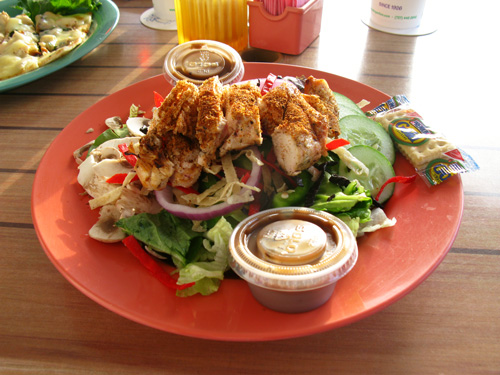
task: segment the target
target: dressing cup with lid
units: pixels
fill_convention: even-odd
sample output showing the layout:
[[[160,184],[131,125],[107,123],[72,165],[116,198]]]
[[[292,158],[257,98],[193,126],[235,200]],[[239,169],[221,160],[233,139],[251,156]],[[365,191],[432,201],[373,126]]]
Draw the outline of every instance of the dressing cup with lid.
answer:
[[[304,207],[286,207],[262,211],[247,218],[238,224],[231,235],[229,246],[231,267],[237,275],[247,282],[254,297],[263,305],[273,310],[290,313],[298,313],[312,310],[319,307],[328,301],[332,295],[337,281],[351,271],[357,261],[358,251],[356,240],[352,232],[343,221],[331,214]]]

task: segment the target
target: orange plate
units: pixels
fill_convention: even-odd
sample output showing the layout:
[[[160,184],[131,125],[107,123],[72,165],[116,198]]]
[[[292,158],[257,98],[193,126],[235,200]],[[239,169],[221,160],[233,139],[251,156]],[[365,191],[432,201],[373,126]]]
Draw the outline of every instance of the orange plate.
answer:
[[[421,283],[438,266],[449,250],[457,234],[463,211],[463,191],[460,177],[455,177],[436,187],[428,188],[421,179],[410,185],[399,185],[385,209],[389,217],[396,217],[398,225],[368,235],[359,241],[359,260],[352,272],[338,282],[332,299],[317,310],[300,314],[287,314],[275,312],[265,308],[255,301],[244,281],[233,279],[224,280],[219,291],[215,295],[180,298],[153,278],[121,244],[103,244],[89,238],[87,232],[97,219],[98,213],[90,210],[77,180],[77,166],[73,159],[72,152],[105,130],[104,119],[117,115],[126,118],[131,104],[140,105],[145,110],[153,107],[153,90],[165,96],[172,88],[161,75],[135,84],[103,99],[81,114],[66,127],[50,146],[40,164],[34,182],[32,198],[32,214],[35,227],[44,250],[57,269],[79,290],[93,300],[112,311],[136,322],[172,333],[206,339],[240,341],[259,341],[289,338],[317,333],[355,322],[384,308],[401,298]],[[333,90],[342,93],[357,102],[363,99],[370,100],[372,107],[388,99],[387,95],[363,84],[338,76],[307,68],[276,64],[248,63],[245,67],[245,79],[266,77],[270,73],[286,76],[312,75],[326,79]],[[394,166],[398,175],[409,175],[415,172],[408,162],[399,156]],[[91,127],[95,129],[94,133],[85,133]]]

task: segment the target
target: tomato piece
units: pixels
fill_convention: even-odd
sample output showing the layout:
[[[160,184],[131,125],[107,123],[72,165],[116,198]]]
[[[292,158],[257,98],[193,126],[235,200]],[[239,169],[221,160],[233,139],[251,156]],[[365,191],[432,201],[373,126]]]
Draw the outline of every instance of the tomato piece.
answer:
[[[154,103],[156,108],[160,107],[164,100],[163,96],[158,93],[159,92],[154,91]]]
[[[350,144],[351,143],[347,140],[340,138],[336,139],[335,139],[325,145],[328,150],[333,150],[340,147]]]
[[[270,90],[274,84],[277,78],[277,76],[271,73],[267,76],[267,77],[261,89],[261,94],[263,95],[270,91]]]

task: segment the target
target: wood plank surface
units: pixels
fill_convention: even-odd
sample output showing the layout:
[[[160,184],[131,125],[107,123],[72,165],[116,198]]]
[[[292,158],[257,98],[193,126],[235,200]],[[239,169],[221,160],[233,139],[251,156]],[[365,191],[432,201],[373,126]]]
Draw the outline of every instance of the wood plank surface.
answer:
[[[416,37],[393,35],[368,28],[360,19],[368,10],[369,2],[324,1],[321,35],[299,56],[279,54],[275,62],[314,68],[364,83],[390,95],[406,94],[421,114],[474,157],[481,170],[462,176],[464,195],[463,218],[453,245],[443,261],[425,281],[403,298],[384,309],[352,324],[325,332],[297,338],[262,342],[229,342],[198,339],[161,331],[136,323],[106,309],[77,290],[53,265],[38,240],[31,216],[31,192],[37,168],[48,146],[74,118],[100,100],[136,82],[161,74],[165,54],[178,43],[176,32],[150,29],[140,23],[139,16],[153,5],[149,0],[117,0],[121,18],[115,30],[98,48],[74,63],[44,78],[0,94],[0,305],[0,374],[104,374],[353,374],[500,374],[500,129],[496,106],[500,62],[493,41],[498,34],[496,15],[500,14],[500,3],[492,1],[429,2],[426,15],[434,17],[438,30],[433,34]]]

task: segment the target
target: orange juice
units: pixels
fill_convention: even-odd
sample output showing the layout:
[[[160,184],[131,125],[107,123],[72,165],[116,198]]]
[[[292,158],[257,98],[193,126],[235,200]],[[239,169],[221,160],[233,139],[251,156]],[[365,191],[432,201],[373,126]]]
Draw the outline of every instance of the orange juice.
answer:
[[[179,43],[201,39],[218,41],[229,45],[239,52],[248,46],[248,29],[247,6],[247,0],[175,0],[175,9]]]

